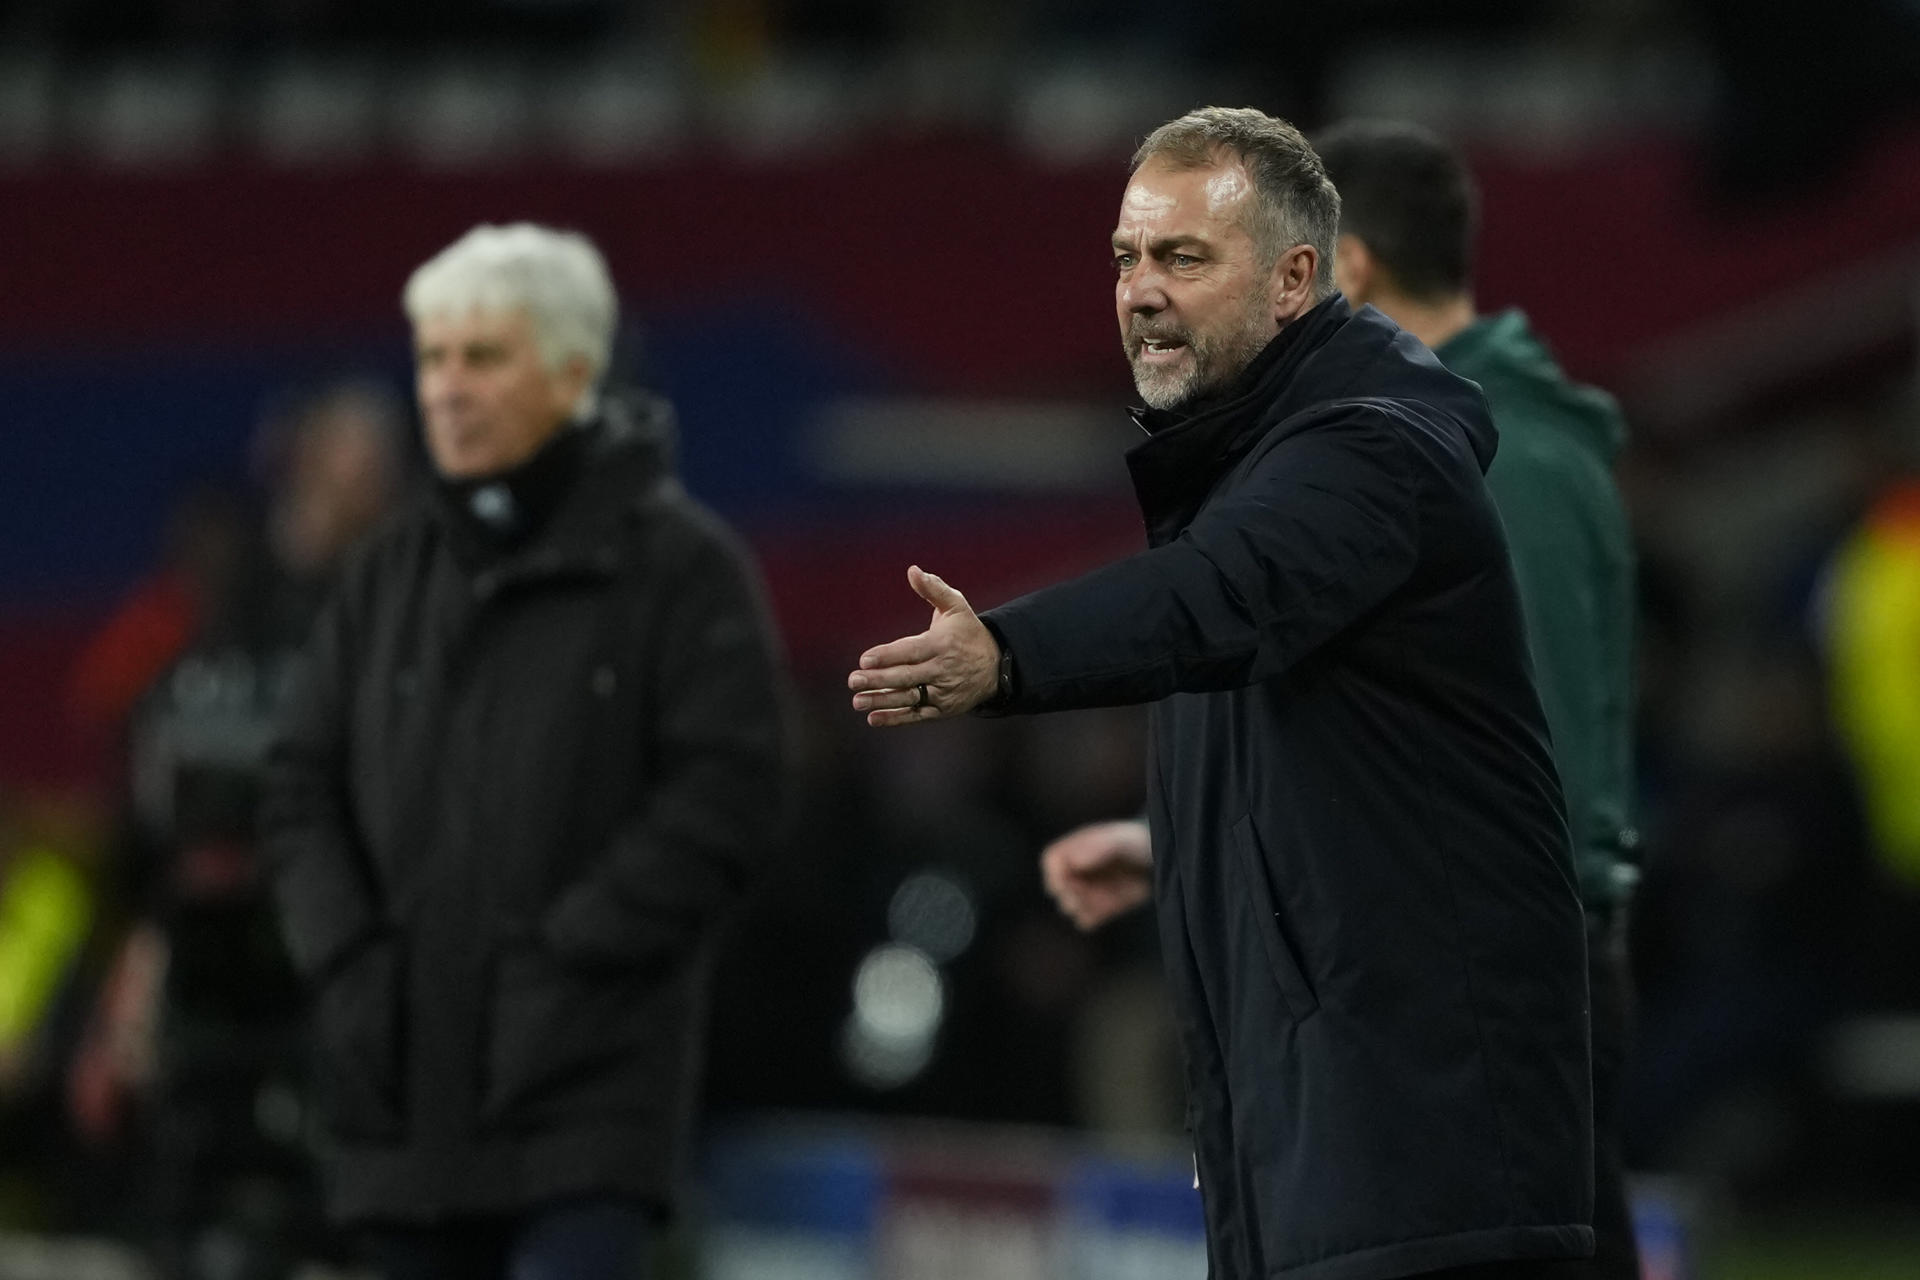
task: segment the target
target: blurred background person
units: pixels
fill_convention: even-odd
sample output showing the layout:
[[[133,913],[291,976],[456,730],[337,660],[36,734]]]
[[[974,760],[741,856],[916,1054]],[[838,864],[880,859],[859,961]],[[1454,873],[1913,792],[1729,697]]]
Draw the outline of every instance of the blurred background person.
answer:
[[[1630,822],[1633,642],[1636,612],[1632,546],[1612,466],[1625,441],[1625,424],[1610,396],[1569,382],[1519,310],[1483,317],[1474,309],[1473,270],[1479,201],[1471,176],[1453,148],[1428,131],[1401,122],[1336,123],[1315,138],[1344,203],[1334,266],[1337,284],[1354,306],[1374,305],[1432,349],[1449,369],[1481,385],[1501,439],[1486,480],[1507,531],[1539,691],[1564,792],[1588,934],[1596,1136],[1595,1274],[1634,1280],[1640,1275],[1622,1168],[1619,1113],[1630,1001],[1625,949],[1627,906],[1638,875],[1639,835]]]
[[[671,472],[666,406],[650,399],[630,408],[602,394],[618,307],[602,256],[583,236],[528,224],[477,227],[415,271],[406,286],[419,407],[436,484],[355,562],[316,630],[275,758],[263,821],[292,958],[311,985],[329,1207],[339,1220],[362,1228],[383,1277],[630,1279],[641,1273],[683,1170],[715,925],[766,850],[778,809],[782,703],[774,641],[749,560],[730,531],[685,495]]]
[[[85,1190],[84,1174],[68,1158],[72,1135],[62,1100],[64,1071],[86,1003],[89,941],[102,909],[83,815],[20,797],[0,787],[0,1233],[30,1229],[68,1209]]]
[[[1839,541],[1826,568],[1815,620],[1828,670],[1836,735],[1851,763],[1872,852],[1872,903],[1860,925],[1870,930],[1883,961],[1866,976],[1868,1006],[1920,1009],[1920,785],[1920,583],[1920,481],[1910,460],[1895,459],[1891,478],[1871,497],[1861,518]]]
[[[239,497],[207,492],[186,509],[178,651],[166,655],[171,628],[154,617],[174,578],[164,574],[135,594],[103,631],[81,667],[83,678],[164,660],[157,675],[124,713],[126,807],[115,849],[111,906],[128,920],[71,1071],[69,1093],[79,1130],[96,1148],[120,1150],[132,1164],[133,1230],[152,1237],[166,1275],[268,1277],[287,1275],[300,1256],[321,1246],[317,1204],[301,1140],[305,1097],[299,1035],[301,995],[284,958],[258,855],[256,821],[269,741],[284,707],[289,671],[342,556],[380,519],[403,486],[407,463],[399,405],[378,384],[348,380],[302,396],[266,420],[255,439],[266,498],[257,516]]]

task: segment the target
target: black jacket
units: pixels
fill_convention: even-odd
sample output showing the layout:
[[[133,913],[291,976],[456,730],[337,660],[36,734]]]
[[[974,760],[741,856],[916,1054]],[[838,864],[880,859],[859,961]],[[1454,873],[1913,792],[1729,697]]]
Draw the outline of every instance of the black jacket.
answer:
[[[317,1075],[331,1209],[344,1219],[428,1220],[598,1192],[668,1202],[684,1147],[703,1026],[711,927],[746,879],[776,813],[780,706],[774,642],[749,560],[734,536],[679,489],[651,432],[617,418],[601,425],[552,518],[524,544],[480,569],[464,567],[446,505],[424,500],[372,542],[321,619],[271,771],[263,823],[290,952],[314,984]]]
[[[1153,435],[1129,454],[1152,549],[987,615],[1015,656],[1014,712],[1153,701],[1149,812],[1162,940],[1188,1067],[1189,1106],[1215,1279],[1371,1280],[1490,1260],[1590,1254],[1592,1156],[1584,938],[1561,802],[1500,524],[1481,481],[1496,441],[1481,395],[1373,309],[1353,314],[1335,297],[1285,329],[1227,398],[1178,423],[1142,415]]]

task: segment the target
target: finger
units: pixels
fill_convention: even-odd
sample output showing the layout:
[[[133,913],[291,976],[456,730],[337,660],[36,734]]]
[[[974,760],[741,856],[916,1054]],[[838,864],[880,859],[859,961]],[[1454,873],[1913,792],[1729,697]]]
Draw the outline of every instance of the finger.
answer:
[[[1115,852],[1110,844],[1098,840],[1087,840],[1072,843],[1063,848],[1062,854],[1071,871],[1077,874],[1097,873],[1113,861]]]
[[[1059,911],[1071,919],[1077,920],[1087,909],[1084,899],[1065,885],[1055,886],[1049,885],[1049,894]]]
[[[1042,856],[1041,865],[1043,885],[1048,893],[1064,907],[1071,895],[1065,867],[1057,849],[1047,849]]]
[[[925,632],[870,649],[862,654],[859,665],[863,673],[873,669],[926,662],[936,656],[938,651],[936,641]]]
[[[1064,867],[1076,870],[1084,865],[1095,846],[1090,842],[1076,834],[1059,840],[1055,848],[1059,859]]]
[[[930,705],[930,696],[923,698],[917,685],[891,686],[869,692],[857,693],[852,700],[853,708],[863,711],[906,709]]]
[[[1081,903],[1081,915],[1085,928],[1090,929],[1106,924],[1119,913],[1118,903],[1111,896],[1097,895],[1088,895]]]
[[[943,613],[970,611],[965,597],[936,575],[927,573],[916,566],[909,566],[908,575],[909,582],[917,595]]]
[[[871,711],[866,717],[868,725],[878,728],[889,728],[902,727],[940,718],[941,712],[931,704],[917,707]]]
[[[1076,850],[1071,844],[1063,844],[1047,851],[1043,864],[1043,877],[1049,889],[1059,896],[1079,898],[1089,880],[1076,860]]]
[[[849,678],[849,688],[855,692],[911,690],[920,684],[933,685],[938,677],[937,669],[931,665],[890,667],[852,673]]]

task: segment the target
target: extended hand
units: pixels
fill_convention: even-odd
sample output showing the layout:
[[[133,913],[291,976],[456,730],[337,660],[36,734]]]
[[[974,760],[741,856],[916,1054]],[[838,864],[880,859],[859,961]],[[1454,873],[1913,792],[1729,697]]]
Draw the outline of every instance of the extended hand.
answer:
[[[854,708],[867,712],[867,722],[874,727],[894,727],[961,715],[993,696],[997,687],[999,647],[988,628],[979,620],[961,593],[914,565],[907,572],[911,588],[934,608],[928,630],[869,650],[860,658],[860,668],[847,677]]]
[[[1044,884],[1064,913],[1082,930],[1090,930],[1144,903],[1151,895],[1151,855],[1149,831],[1144,821],[1102,822],[1077,829],[1048,845],[1040,855]]]

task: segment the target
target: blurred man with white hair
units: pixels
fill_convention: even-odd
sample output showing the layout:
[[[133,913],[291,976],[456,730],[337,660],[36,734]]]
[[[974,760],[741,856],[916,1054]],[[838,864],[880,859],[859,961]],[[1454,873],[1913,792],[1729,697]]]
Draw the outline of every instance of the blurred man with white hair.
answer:
[[[600,253],[582,236],[526,224],[477,228],[417,270],[404,291],[415,339],[417,393],[436,489],[379,535],[351,567],[316,630],[275,762],[263,820],[290,952],[313,988],[320,1118],[333,1215],[364,1229],[383,1276],[592,1280],[642,1276],[654,1225],[668,1210],[685,1146],[714,923],[742,886],[777,809],[780,702],[776,649],[752,566],[735,536],[682,491],[670,470],[664,405],[633,413],[600,396],[616,319],[617,299]]]

